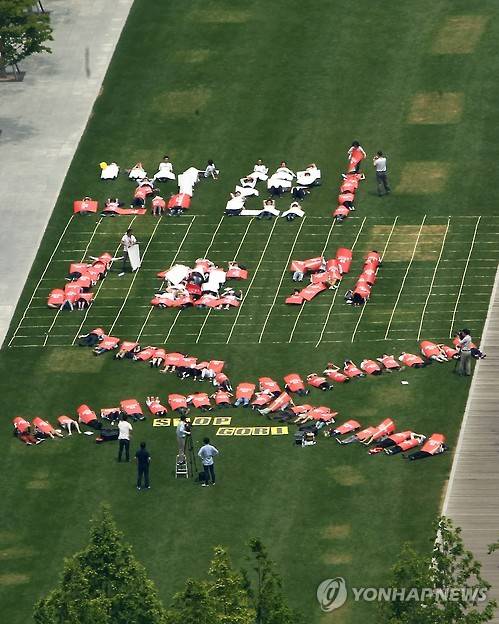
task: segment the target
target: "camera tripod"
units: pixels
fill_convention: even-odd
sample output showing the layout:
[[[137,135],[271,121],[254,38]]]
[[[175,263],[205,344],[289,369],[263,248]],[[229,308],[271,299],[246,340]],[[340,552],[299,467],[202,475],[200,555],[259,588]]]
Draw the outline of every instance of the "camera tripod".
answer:
[[[188,463],[190,473],[193,478],[198,472],[197,457],[194,448],[193,442],[192,435],[188,435],[186,438],[185,450],[186,460]]]

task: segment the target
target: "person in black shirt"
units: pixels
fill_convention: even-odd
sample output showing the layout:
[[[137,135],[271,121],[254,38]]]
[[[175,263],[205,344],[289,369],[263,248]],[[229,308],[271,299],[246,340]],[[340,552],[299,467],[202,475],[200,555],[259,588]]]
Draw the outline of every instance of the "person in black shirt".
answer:
[[[140,445],[140,449],[136,452],[135,457],[137,464],[137,489],[140,490],[142,489],[142,477],[144,480],[144,489],[150,489],[149,480],[149,466],[151,459],[150,455],[146,448],[146,443],[141,441]]]

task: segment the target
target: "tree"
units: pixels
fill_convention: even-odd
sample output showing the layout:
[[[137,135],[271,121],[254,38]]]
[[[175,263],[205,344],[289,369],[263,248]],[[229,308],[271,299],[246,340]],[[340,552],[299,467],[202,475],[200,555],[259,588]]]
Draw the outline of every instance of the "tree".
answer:
[[[174,595],[172,607],[169,611],[167,617],[167,624],[218,624],[215,602],[213,598],[210,594],[210,585],[205,581],[197,581],[189,578],[186,582],[185,590]]]
[[[260,539],[252,538],[249,544],[250,550],[254,560],[253,567],[256,586],[253,590],[249,574],[245,574],[249,593],[255,605],[257,624],[299,624],[302,620],[300,615],[289,608],[284,597],[282,587],[282,580],[276,571],[274,562],[270,559],[267,551]]]
[[[495,601],[486,601],[486,593],[491,587],[480,575],[481,564],[474,559],[473,554],[465,549],[460,528],[454,527],[450,519],[442,517],[435,524],[435,539],[432,552],[425,554],[418,553],[409,545],[404,545],[400,558],[393,568],[391,587],[396,588],[397,593],[393,600],[381,603],[382,621],[391,624],[478,624],[492,619],[496,605]]]
[[[154,585],[147,577],[144,567],[135,559],[130,545],[125,542],[123,535],[117,528],[108,508],[103,506],[91,521],[90,538],[89,543],[84,549],[65,561],[63,573],[59,585],[35,605],[34,618],[36,624],[127,624],[132,621],[136,624],[165,624],[165,612]]]
[[[6,76],[6,66],[13,66],[17,71],[17,64],[34,53],[52,52],[45,42],[53,40],[50,22],[50,16],[46,13],[40,13],[32,11],[34,2],[30,0],[0,0],[0,75]]]
[[[211,586],[209,591],[214,600],[219,624],[255,624],[255,611],[251,605],[243,575],[235,570],[232,566],[227,550],[220,546],[214,548],[214,557],[209,568],[210,582]]]

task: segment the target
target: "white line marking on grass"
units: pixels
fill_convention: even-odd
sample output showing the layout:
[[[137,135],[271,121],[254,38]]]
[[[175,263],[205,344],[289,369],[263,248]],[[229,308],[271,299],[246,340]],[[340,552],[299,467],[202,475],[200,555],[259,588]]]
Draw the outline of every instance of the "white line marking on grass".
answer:
[[[35,294],[41,283],[48,269],[51,262],[55,255],[66,232],[74,217],[74,214],[72,214],[69,219],[63,231],[60,236],[52,253],[44,269],[41,276],[36,285],[20,320],[10,340],[9,341],[8,346],[10,347],[16,336],[35,296]]]
[[[217,234],[222,224],[225,215],[222,216],[213,234],[209,244],[204,254],[204,258],[206,258],[214,242],[216,234]],[[180,316],[182,309],[180,308],[175,316],[173,321],[169,329],[166,337],[163,342],[163,344],[166,344],[176,324],[176,323]]]
[[[307,301],[304,301],[301,306],[296,318],[287,343],[291,343],[297,326],[307,303]],[[333,230],[336,223],[336,219],[333,219],[332,224],[330,228],[323,248],[320,256],[324,256]]]
[[[86,310],[83,318],[79,326],[77,331],[74,336],[72,341],[71,346],[74,346],[86,321],[90,310],[98,296],[106,278],[99,281],[100,282],[96,292],[90,304]],[[116,256],[121,246],[121,240],[113,254],[113,258]],[[130,222],[127,229],[130,229],[132,225],[136,218],[135,215]]]
[[[80,260],[81,264],[83,262],[88,252],[90,246],[99,227],[103,220],[102,216],[97,222],[93,231],[84,250]],[[51,332],[54,327],[59,316],[62,310],[62,307],[59,307],[54,317],[52,322],[45,335],[42,347],[44,347],[47,345],[48,339]]]
[[[424,215],[423,219],[420,226],[416,240],[411,257],[406,269],[401,285],[398,295],[393,308],[391,314],[387,327],[384,338],[386,340],[388,336],[390,329],[395,313],[397,307],[400,300],[401,296],[406,280],[414,259],[417,247],[427,215]]]
[[[228,344],[231,338],[238,320],[242,308],[246,300],[257,275],[259,269],[262,263],[265,254],[270,242],[273,233],[276,226],[278,222],[278,218],[275,218],[267,240],[254,273],[248,288],[240,305],[237,310],[236,316],[232,325],[228,336],[226,340],[226,344]]]
[[[418,330],[417,341],[419,342],[421,335],[423,323],[427,308],[431,295],[437,272],[440,265],[441,260],[448,232],[450,225],[450,221],[451,217],[449,215],[447,222],[446,230],[443,237],[439,255],[434,269],[429,289],[424,305]]]
[[[114,328],[125,306],[129,296],[134,284],[136,278],[140,271],[140,265],[135,271],[128,289],[124,299],[112,324],[109,330],[109,334],[111,335]],[[142,258],[145,256],[158,227],[164,217],[160,216],[157,222],[149,239],[143,254]]]
[[[210,242],[205,252],[204,257],[206,258],[214,242],[216,235],[218,232],[223,222],[225,214],[224,216],[223,214],[213,234]]]
[[[233,261],[236,261],[238,255],[241,249],[246,237],[251,225],[255,219],[253,217],[249,222],[242,237],[239,245],[236,251],[234,256]],[[199,341],[205,326],[214,308],[210,308],[208,312],[205,316],[204,320],[196,337],[195,344],[198,344]]]
[[[475,226],[472,240],[469,252],[466,261],[461,282],[453,312],[449,332],[449,338],[452,338],[455,319],[463,288],[467,271],[474,246],[479,225],[480,224],[481,216],[478,216]]]
[[[334,293],[332,301],[328,310],[324,324],[322,328],[321,333],[317,342],[314,348],[317,348],[321,342],[331,314],[339,289],[339,285]],[[367,217],[364,217],[351,248],[352,252],[355,247],[356,243],[357,243],[363,228],[366,221]]]
[[[187,228],[183,238],[179,245],[173,258],[170,264],[173,266],[189,233],[191,227],[196,219],[196,215],[194,215],[191,220]],[[144,321],[136,338],[136,342],[139,342],[145,327],[150,317],[155,306],[151,305],[150,304],[148,312]],[[159,289],[161,291],[166,281],[167,280],[163,280]]]
[[[396,216],[393,223],[388,237],[385,244],[381,257],[381,263],[385,255],[394,230],[399,216]],[[365,310],[369,300],[364,303],[361,311],[353,332],[351,338],[351,343],[354,343],[355,336],[363,316]],[[379,265],[376,271],[376,276],[380,268]]]
[[[259,336],[258,343],[260,344],[267,325],[269,319],[278,297],[281,286],[285,276],[289,269],[289,266],[295,246],[304,223],[306,219],[306,216],[304,216],[300,224],[300,226],[296,234],[294,239],[293,244],[289,253],[282,273],[271,304]]]

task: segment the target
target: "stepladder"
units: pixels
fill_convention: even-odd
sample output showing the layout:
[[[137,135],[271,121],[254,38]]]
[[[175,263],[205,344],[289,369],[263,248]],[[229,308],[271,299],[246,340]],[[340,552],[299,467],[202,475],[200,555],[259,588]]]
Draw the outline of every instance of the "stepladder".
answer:
[[[188,479],[189,475],[188,466],[186,461],[179,463],[180,461],[180,457],[178,454],[176,458],[175,473],[175,478],[184,478]]]

